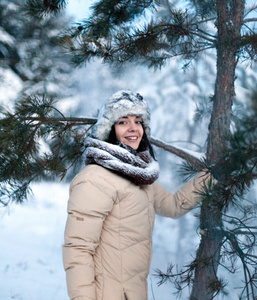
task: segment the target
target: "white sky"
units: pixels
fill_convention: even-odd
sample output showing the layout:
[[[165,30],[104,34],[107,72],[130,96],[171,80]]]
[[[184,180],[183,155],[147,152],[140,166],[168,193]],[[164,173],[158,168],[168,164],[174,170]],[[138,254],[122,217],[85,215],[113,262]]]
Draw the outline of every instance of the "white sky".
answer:
[[[88,16],[89,11],[89,7],[91,6],[94,1],[92,0],[69,0],[67,6],[67,10],[73,15],[75,19],[74,21],[80,21]]]
[[[89,8],[92,4],[92,3],[96,1],[97,0],[69,0],[67,4],[67,9],[71,15],[73,15],[75,23],[76,22],[81,21],[85,18],[88,17],[89,12]],[[254,3],[256,3],[256,0],[247,0],[246,3],[246,4],[251,5]]]

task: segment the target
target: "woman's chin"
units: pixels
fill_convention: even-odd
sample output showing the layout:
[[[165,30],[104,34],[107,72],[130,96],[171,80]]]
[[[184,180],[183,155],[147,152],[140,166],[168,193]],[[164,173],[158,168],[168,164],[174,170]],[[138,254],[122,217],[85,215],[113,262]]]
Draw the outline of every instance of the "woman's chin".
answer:
[[[123,143],[126,145],[132,148],[132,149],[137,150],[139,146],[139,144],[137,143],[129,142],[125,142],[127,143]]]

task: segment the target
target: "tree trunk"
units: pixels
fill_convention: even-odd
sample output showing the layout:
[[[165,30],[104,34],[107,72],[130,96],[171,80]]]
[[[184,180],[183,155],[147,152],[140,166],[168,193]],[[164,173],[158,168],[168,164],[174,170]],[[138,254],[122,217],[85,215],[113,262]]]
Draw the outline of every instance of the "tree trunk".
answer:
[[[217,74],[215,86],[215,92],[213,100],[213,107],[209,129],[207,155],[209,162],[214,163],[221,158],[225,146],[226,149],[230,135],[231,114],[234,95],[235,70],[237,62],[236,56],[239,42],[245,3],[245,0],[216,0],[217,10],[217,24],[218,28],[217,45]],[[211,204],[204,201],[201,208],[201,218],[200,223],[202,233],[201,240],[196,257],[196,265],[194,281],[190,300],[209,300],[213,298],[221,286],[217,276],[217,272],[220,258],[220,253],[223,236],[221,230],[218,229],[222,227],[222,204],[220,199],[216,199]]]

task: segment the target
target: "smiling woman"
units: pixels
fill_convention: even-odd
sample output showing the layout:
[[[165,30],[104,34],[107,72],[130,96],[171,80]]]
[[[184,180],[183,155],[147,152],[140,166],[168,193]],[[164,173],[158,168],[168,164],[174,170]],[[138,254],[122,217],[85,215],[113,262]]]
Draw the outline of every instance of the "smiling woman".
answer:
[[[85,141],[86,151],[86,165],[83,169],[73,180],[70,186],[70,196],[68,204],[68,215],[65,232],[65,244],[63,249],[64,265],[66,270],[68,291],[70,299],[115,300],[147,300],[147,279],[150,267],[152,248],[152,236],[155,214],[173,218],[178,218],[197,205],[198,201],[197,195],[193,191],[202,187],[209,178],[205,173],[201,173],[186,184],[174,194],[165,189],[156,182],[159,175],[159,167],[149,142],[150,134],[150,114],[146,103],[141,95],[127,91],[119,91],[107,100],[100,111],[97,122],[92,129],[91,134]]]
[[[135,150],[137,150],[142,139],[144,130],[143,129],[142,122],[142,118],[139,116],[129,115],[119,119],[115,125],[115,131],[117,140],[129,146]]]

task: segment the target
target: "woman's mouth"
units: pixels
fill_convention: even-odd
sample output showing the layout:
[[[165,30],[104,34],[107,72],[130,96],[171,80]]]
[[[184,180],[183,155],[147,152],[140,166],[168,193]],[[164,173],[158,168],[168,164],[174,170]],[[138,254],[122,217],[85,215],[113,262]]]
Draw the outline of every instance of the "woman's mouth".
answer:
[[[125,138],[128,139],[126,140],[132,141],[132,142],[137,140],[139,138],[136,136],[130,136]]]

